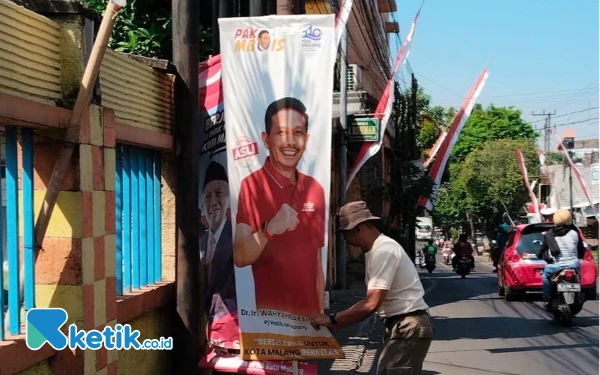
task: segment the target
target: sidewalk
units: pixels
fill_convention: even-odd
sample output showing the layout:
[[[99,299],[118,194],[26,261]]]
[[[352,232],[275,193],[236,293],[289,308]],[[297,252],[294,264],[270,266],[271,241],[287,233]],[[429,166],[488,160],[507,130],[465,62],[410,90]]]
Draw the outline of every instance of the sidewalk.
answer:
[[[342,346],[346,358],[342,359],[322,361],[318,361],[318,374],[375,374],[379,352],[382,346],[383,338],[385,333],[383,325],[375,314],[362,322],[352,326],[341,328],[337,330],[332,330],[332,333],[336,339]],[[332,291],[330,309],[326,313],[342,311],[356,303],[366,295],[366,287],[363,281],[354,281],[350,289]]]

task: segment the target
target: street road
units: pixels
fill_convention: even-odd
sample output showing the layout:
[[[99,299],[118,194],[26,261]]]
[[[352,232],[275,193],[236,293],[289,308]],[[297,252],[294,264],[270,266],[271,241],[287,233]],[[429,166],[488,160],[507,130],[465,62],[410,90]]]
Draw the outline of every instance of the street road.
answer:
[[[497,295],[496,277],[488,263],[477,263],[476,272],[462,279],[440,261],[433,274],[420,271],[435,329],[435,337],[424,365],[423,375],[459,375],[575,374],[579,375],[598,374],[599,358],[598,301],[587,301],[583,311],[574,319],[574,325],[570,328],[559,326],[552,321],[550,315],[544,311],[540,295],[529,295],[526,301],[509,303]],[[349,327],[335,333],[349,358],[319,365],[319,374],[374,374],[384,331],[379,321],[372,319],[353,329]]]
[[[431,347],[425,363],[426,374],[461,374],[465,375],[494,374],[598,374],[598,333],[598,301],[587,301],[583,311],[575,318],[573,327],[567,328],[555,324],[548,313],[544,311],[540,295],[528,295],[526,302],[507,302],[497,295],[497,278],[488,264],[477,263],[476,272],[461,280],[448,266],[438,263],[438,267],[432,275],[422,275],[423,286],[430,291],[426,296],[434,320],[436,337]]]

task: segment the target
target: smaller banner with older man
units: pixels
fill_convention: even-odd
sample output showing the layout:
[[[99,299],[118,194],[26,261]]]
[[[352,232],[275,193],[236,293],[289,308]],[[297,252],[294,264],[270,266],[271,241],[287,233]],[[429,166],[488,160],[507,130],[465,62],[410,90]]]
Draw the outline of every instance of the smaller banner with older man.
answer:
[[[245,360],[296,360],[344,358],[339,344],[325,327],[316,330],[311,324],[311,317],[323,312],[328,241],[333,90],[333,71],[335,55],[334,15],[298,15],[219,19],[222,63],[222,78],[227,127],[226,139],[237,302],[240,333],[241,358]]]

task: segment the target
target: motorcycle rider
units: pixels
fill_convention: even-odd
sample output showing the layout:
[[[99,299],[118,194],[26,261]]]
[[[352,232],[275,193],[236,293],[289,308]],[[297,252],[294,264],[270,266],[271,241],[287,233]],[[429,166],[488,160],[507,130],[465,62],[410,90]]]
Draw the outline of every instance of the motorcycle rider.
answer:
[[[427,243],[424,247],[424,250],[425,256],[430,255],[436,256],[438,248],[436,244],[434,243],[434,239],[430,238]]]
[[[504,249],[508,240],[511,228],[508,224],[502,223],[498,228],[497,233],[496,240],[495,238],[496,243],[492,250],[492,256],[493,264],[494,268],[493,273],[498,273],[498,263]]]
[[[471,264],[471,268],[475,269],[473,253],[473,249],[472,245],[468,241],[468,237],[466,233],[464,233],[459,235],[459,239],[454,246],[453,251],[455,254],[455,256],[452,260],[453,271],[456,271],[457,263],[460,258],[464,255],[466,255],[469,257]]]
[[[566,209],[559,209],[553,216],[554,227],[547,231],[545,235],[545,239],[538,254],[538,259],[544,259],[549,263],[545,266],[543,274],[543,298],[546,303],[545,309],[549,310],[552,289],[551,280],[552,276],[566,268],[571,268],[580,273],[580,259],[583,259],[585,252],[585,247],[578,228],[573,223],[573,218],[571,212]]]

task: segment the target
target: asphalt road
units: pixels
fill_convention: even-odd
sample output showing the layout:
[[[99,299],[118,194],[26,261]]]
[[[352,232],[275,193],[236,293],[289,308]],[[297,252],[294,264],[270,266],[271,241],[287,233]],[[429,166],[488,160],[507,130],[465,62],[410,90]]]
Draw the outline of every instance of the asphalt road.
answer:
[[[598,301],[587,301],[584,309],[574,320],[574,327],[568,328],[555,324],[548,313],[544,311],[540,294],[528,295],[527,300],[522,302],[507,302],[497,294],[497,278],[488,264],[477,263],[476,272],[462,279],[447,266],[439,262],[433,274],[422,274],[422,282],[427,292],[426,301],[430,306],[435,328],[435,339],[427,356],[423,374],[463,375],[496,374],[545,374],[576,374],[581,375],[598,374],[599,359]]]

